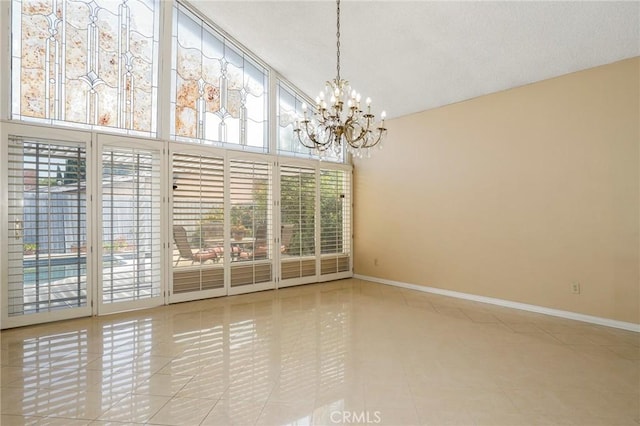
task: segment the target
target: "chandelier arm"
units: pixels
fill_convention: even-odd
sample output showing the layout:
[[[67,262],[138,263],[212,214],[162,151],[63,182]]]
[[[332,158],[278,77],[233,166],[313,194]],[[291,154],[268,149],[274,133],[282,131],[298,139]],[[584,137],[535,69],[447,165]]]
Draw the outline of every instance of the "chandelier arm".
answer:
[[[298,141],[305,147],[309,149],[315,149],[316,147],[315,143],[310,138],[311,143],[309,146],[307,143],[306,144],[304,138],[301,137],[301,132],[297,132],[298,137]]]
[[[330,145],[331,147],[332,138],[332,134],[331,132],[325,141],[317,141],[317,139],[315,139],[315,146],[314,148],[322,147],[325,149],[327,149]]]
[[[378,128],[378,132],[379,131],[377,139],[371,144],[366,146],[366,148],[370,148],[374,147],[380,143],[386,131],[386,128]]]
[[[350,144],[352,146],[356,148],[371,148],[379,144],[385,136],[387,129],[383,127],[378,127],[375,131],[368,128],[365,130],[363,129],[359,138],[355,139],[353,142],[354,144],[360,140],[364,140],[361,144],[355,146]],[[369,134],[372,137],[364,137]]]
[[[360,127],[360,131],[358,137],[350,139],[345,135],[345,139],[349,145],[355,148],[360,148],[367,143],[362,144],[358,144],[358,142],[364,139],[366,134],[368,133],[371,126],[371,118],[370,113],[364,116],[367,120],[366,127]],[[353,118],[349,117],[345,123],[345,127],[348,126],[354,129],[353,123],[358,121]]]
[[[366,145],[366,141],[364,137],[367,133],[367,131],[363,129],[361,129],[360,133],[357,138],[350,140],[346,138],[345,138],[347,142],[351,147],[356,148],[361,148],[365,146]],[[365,142],[362,143],[358,143],[362,141],[365,141]]]
[[[366,149],[371,148],[375,146],[380,143],[383,137],[384,132],[380,131],[378,132],[377,137],[371,135],[375,134],[371,131],[362,131],[361,136],[355,140],[353,144],[349,145],[356,149]],[[363,137],[366,135],[372,136],[370,138]],[[361,141],[361,143],[355,143]]]
[[[333,132],[328,132],[328,137],[323,141],[318,140],[317,135],[309,126],[309,120],[306,120],[303,122],[304,126],[304,131],[306,136],[313,144],[310,146],[306,144],[300,134],[302,129],[298,132],[298,138],[301,143],[306,147],[312,149],[318,149],[323,150],[327,149],[330,145],[332,141],[332,136]],[[322,146],[322,149],[318,148]]]
[[[305,137],[304,139],[301,135],[302,131],[300,128],[297,132],[298,139],[301,144],[307,148],[312,149],[320,149],[317,147],[322,146],[319,142],[318,144],[315,134],[311,134],[305,133]],[[307,144],[306,142],[307,138],[309,143],[311,144]]]
[[[301,136],[301,132],[300,129],[297,129],[293,131],[296,135],[299,143],[303,145],[303,146],[307,148],[311,148],[306,144]]]

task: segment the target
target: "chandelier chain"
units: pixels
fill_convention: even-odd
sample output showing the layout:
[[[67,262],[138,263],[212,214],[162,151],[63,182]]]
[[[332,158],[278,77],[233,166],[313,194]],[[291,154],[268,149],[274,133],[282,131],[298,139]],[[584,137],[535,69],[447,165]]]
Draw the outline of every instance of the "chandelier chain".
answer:
[[[337,0],[337,30],[336,34],[337,40],[336,46],[337,44],[337,79],[339,82],[340,78],[340,0]]]

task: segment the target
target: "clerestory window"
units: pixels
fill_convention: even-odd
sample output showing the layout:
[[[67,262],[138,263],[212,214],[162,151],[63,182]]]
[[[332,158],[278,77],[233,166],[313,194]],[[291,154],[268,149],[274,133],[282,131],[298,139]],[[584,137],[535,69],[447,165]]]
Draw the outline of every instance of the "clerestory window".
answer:
[[[219,34],[205,22],[176,3],[174,18],[171,106],[171,135],[177,140],[197,142],[205,144],[232,144],[264,151],[268,151],[267,101],[268,71],[233,45],[229,40]]]
[[[17,0],[12,3],[12,118],[54,124],[72,124],[76,127],[119,129],[128,133],[155,136],[157,124],[159,4],[158,0],[122,0],[118,1],[68,0]]]
[[[279,79],[277,87],[277,97],[278,101],[277,118],[277,146],[278,154],[290,156],[295,156],[311,158],[319,158],[333,162],[342,162],[344,157],[343,150],[336,151],[330,150],[319,153],[302,145],[294,132],[295,125],[297,120],[301,120],[303,116],[303,109],[302,105],[306,102],[309,105],[304,96]],[[310,111],[309,115],[312,116],[312,107],[309,107]]]

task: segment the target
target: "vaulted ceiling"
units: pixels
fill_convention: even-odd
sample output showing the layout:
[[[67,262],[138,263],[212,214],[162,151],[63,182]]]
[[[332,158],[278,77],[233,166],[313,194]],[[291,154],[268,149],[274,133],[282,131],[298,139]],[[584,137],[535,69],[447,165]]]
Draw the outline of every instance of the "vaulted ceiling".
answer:
[[[389,117],[397,117],[640,55],[640,2],[545,2],[507,1],[503,2],[361,1],[343,0],[341,4],[341,76],[350,81],[355,89],[372,98],[377,113],[386,108]],[[334,1],[212,1],[194,0],[189,3],[210,18],[215,24],[279,72],[302,91],[313,97],[336,75],[336,5]]]

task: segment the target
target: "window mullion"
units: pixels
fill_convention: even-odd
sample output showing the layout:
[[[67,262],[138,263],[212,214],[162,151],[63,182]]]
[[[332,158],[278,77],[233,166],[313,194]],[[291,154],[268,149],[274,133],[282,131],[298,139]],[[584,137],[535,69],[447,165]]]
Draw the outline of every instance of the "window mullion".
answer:
[[[11,77],[11,55],[0,55],[0,120],[8,119],[10,108],[10,90],[12,78]],[[12,3],[8,1],[0,1],[0,51],[5,52],[11,52],[11,26],[9,21],[11,21],[11,9]]]
[[[157,105],[157,132],[159,139],[169,139],[171,132],[171,123],[175,120],[174,116],[175,112],[171,107],[172,54],[173,54],[172,38],[174,21],[174,5],[173,1],[160,1],[160,25],[159,54],[158,96]]]
[[[270,153],[278,153],[278,127],[279,129],[278,120],[278,96],[276,96],[278,84],[278,80],[276,74],[272,69],[269,73],[268,110],[268,145]]]

